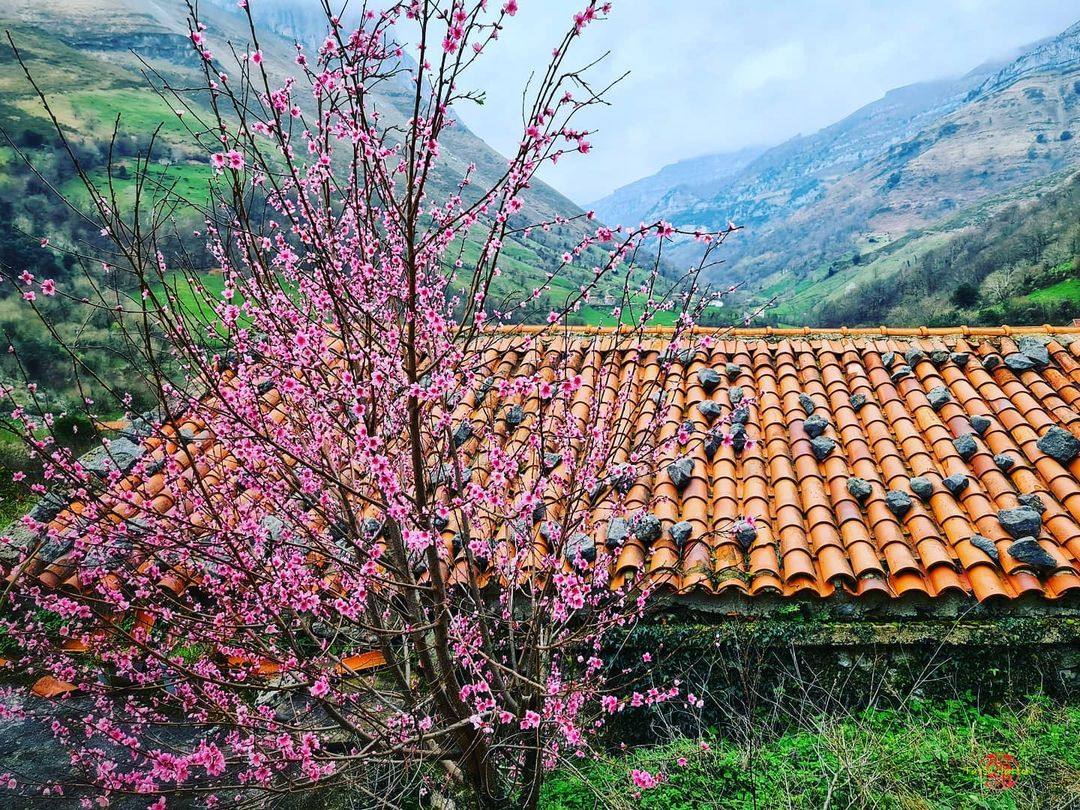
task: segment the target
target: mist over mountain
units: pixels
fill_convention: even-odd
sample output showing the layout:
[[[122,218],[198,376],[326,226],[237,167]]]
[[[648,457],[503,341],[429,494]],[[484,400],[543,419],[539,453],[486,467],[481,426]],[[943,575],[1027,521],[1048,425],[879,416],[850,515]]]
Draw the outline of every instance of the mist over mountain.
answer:
[[[831,296],[845,295],[844,278],[866,280],[868,267],[879,273],[897,272],[890,263],[875,264],[917,233],[975,216],[975,206],[985,205],[985,217],[1004,206],[1031,201],[1060,184],[1080,163],[1080,86],[1080,22],[1058,35],[1026,47],[1009,59],[989,61],[958,78],[901,86],[817,133],[793,138],[740,163],[729,154],[687,160],[618,190],[595,204],[602,218],[663,218],[682,226],[719,227],[730,219],[745,228],[725,246],[725,262],[714,271],[715,282],[746,282],[748,308],[779,295],[782,319],[798,323],[822,319]],[[681,261],[690,261],[698,248],[686,243],[671,254]],[[722,169],[710,178],[704,169],[696,176],[686,171],[711,162]],[[809,290],[824,281],[831,293]]]
[[[320,0],[259,0],[256,6],[251,6],[258,25],[287,39],[299,41],[306,46],[320,45],[327,35],[326,18]],[[359,23],[360,5],[331,2],[331,8],[337,9],[344,4],[344,13],[341,19],[345,27],[356,27]],[[237,12],[236,0],[206,0],[212,5],[229,12]]]
[[[766,147],[751,146],[735,151],[691,158],[667,165],[657,173],[621,187],[603,198],[588,205],[604,222],[633,225],[647,218],[659,199],[669,193],[684,193],[688,199],[707,193],[711,187],[735,175],[765,151]]]

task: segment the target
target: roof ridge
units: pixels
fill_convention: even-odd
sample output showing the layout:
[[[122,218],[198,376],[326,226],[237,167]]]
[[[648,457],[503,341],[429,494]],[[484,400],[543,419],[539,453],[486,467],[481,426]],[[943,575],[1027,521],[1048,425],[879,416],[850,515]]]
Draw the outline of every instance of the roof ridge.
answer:
[[[1062,334],[1080,334],[1080,324],[1063,326],[1045,324],[1039,326],[1025,325],[930,327],[892,327],[883,325],[876,327],[757,327],[694,327],[691,332],[699,334],[713,333],[736,337],[796,337],[820,335],[907,337],[959,336],[986,337],[1004,337],[1013,335]],[[652,326],[637,330],[633,327],[575,326],[555,327],[548,325],[502,325],[496,331],[509,334],[566,333],[581,335],[610,334],[622,333],[629,334],[636,332],[647,335],[672,335],[675,327]]]

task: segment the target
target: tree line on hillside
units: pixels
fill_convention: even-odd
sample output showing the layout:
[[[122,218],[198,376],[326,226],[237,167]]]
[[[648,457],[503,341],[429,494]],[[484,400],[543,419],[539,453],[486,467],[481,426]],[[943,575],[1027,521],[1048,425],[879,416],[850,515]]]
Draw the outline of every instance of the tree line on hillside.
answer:
[[[901,271],[857,285],[842,297],[829,300],[816,311],[814,320],[826,326],[889,323],[915,323],[931,325],[1064,323],[1080,316],[1080,301],[1075,297],[1029,297],[1033,293],[1080,276],[1080,175],[1030,204],[1009,206],[975,226],[964,228],[946,243],[911,260]]]

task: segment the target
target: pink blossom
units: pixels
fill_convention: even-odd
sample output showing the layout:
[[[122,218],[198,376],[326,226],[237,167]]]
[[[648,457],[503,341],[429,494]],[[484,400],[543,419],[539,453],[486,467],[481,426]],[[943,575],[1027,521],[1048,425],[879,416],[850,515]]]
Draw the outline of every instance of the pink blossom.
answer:
[[[79,503],[78,519],[50,526],[50,549],[65,549],[64,581],[47,588],[36,564],[12,576],[3,629],[49,675],[93,692],[76,715],[57,715],[53,736],[104,795],[174,796],[178,807],[215,781],[269,794],[334,776],[348,782],[365,766],[350,751],[393,765],[437,769],[447,739],[488,753],[482,769],[506,796],[521,795],[520,751],[536,746],[544,771],[590,753],[598,730],[631,705],[642,714],[681,695],[678,684],[645,683],[637,691],[604,656],[614,634],[639,622],[651,599],[648,582],[615,574],[619,550],[594,541],[635,503],[627,492],[674,449],[666,439],[670,401],[649,404],[648,365],[606,363],[609,343],[549,334],[582,306],[634,307],[625,346],[645,346],[642,325],[661,312],[678,312],[671,346],[683,348],[700,306],[693,277],[669,294],[638,261],[651,238],[676,236],[675,225],[601,226],[586,212],[546,215],[523,202],[550,161],[585,161],[592,94],[576,94],[564,68],[536,72],[538,105],[501,171],[457,170],[445,146],[461,91],[455,67],[483,57],[519,8],[514,0],[490,14],[480,2],[404,2],[388,13],[369,3],[355,31],[326,12],[325,40],[295,54],[299,70],[270,72],[257,49],[231,78],[214,64],[192,90],[215,102],[190,149],[207,149],[215,194],[202,223],[186,231],[183,247],[130,233],[128,204],[97,199],[101,267],[118,279],[132,254],[146,263],[145,283],[82,298],[90,322],[117,322],[108,339],[144,359],[151,353],[139,339],[150,317],[160,368],[148,367],[145,383],[168,409],[144,420],[148,452],[127,472],[90,473],[44,429],[63,417],[18,405],[35,400],[32,383],[11,391],[6,411],[44,470],[29,488],[39,497],[55,487]],[[540,236],[548,262],[521,288],[504,278],[510,245]],[[93,416],[142,409],[122,380],[109,379],[80,405]],[[388,115],[380,92],[390,75],[421,98],[409,116]],[[581,30],[607,12],[607,4],[588,2],[555,42],[560,63]],[[25,273],[16,288],[27,297],[57,295],[56,282]],[[153,729],[185,717],[193,731],[163,748]],[[192,10],[192,41],[209,61],[202,22]],[[666,777],[639,770],[633,789],[652,788]],[[411,35],[418,24],[434,34],[422,55]],[[665,337],[648,337],[649,357],[666,354]],[[121,694],[96,688],[104,679],[133,686]],[[64,277],[64,307],[83,297]],[[90,656],[69,650],[58,639],[91,646]],[[62,630],[40,620],[42,609],[60,618]],[[581,278],[567,274],[573,261],[590,269]],[[677,436],[689,444],[697,433],[679,424]],[[525,318],[536,328],[500,333]]]
[[[664,777],[662,773],[658,773],[654,775],[647,771],[639,769],[632,769],[630,775],[634,786],[640,789],[652,789],[658,786],[664,781]]]
[[[520,724],[521,729],[526,730],[536,728],[540,725],[541,719],[540,715],[536,712],[532,710],[527,710]]]

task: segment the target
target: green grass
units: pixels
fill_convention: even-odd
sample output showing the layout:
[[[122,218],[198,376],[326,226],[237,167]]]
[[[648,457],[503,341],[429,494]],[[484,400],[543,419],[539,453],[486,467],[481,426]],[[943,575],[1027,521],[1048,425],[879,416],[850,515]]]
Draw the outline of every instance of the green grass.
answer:
[[[208,183],[212,175],[212,168],[207,164],[190,163],[162,164],[151,163],[146,169],[146,180],[143,187],[143,205],[168,197],[171,200],[183,200],[202,207],[210,198]],[[120,176],[114,168],[112,182],[120,206],[129,211],[134,206],[136,187],[136,166],[134,158],[123,162],[128,171],[126,176]],[[89,199],[84,184],[78,177],[67,181],[61,189],[66,198],[77,201],[83,205],[89,205]],[[109,198],[109,177],[105,168],[89,171],[88,176],[100,193]]]
[[[135,134],[147,137],[159,129],[159,137],[171,143],[192,143],[193,139],[166,101],[149,87],[139,88],[117,88],[106,91],[92,90],[70,92],[61,96],[61,109],[75,122],[79,129],[100,137],[104,133],[111,133],[114,123],[119,115],[119,137],[129,137]]]
[[[706,752],[696,740],[685,740],[583,764],[578,772],[560,771],[546,783],[541,805],[548,810],[591,810],[596,807],[683,810],[705,807],[738,810],[776,808],[866,807],[908,809],[982,808],[988,810],[1071,807],[1080,801],[1080,707],[1055,705],[1040,697],[1021,709],[984,712],[966,702],[913,703],[902,711],[868,710],[839,719],[821,719],[760,741],[756,746],[740,746],[728,740],[712,739]],[[1005,753],[1016,757],[1015,786],[1005,788],[988,778],[986,756]],[[664,773],[666,781],[635,798],[630,776],[631,768]]]
[[[1049,287],[1032,292],[1026,296],[1029,301],[1041,303],[1065,300],[1071,300],[1076,301],[1080,300],[1080,279],[1073,278],[1061,281]]]
[[[577,314],[583,319],[586,326],[612,327],[616,325],[616,319],[612,314],[613,306],[584,306]],[[674,326],[679,313],[668,311],[657,312],[648,323],[653,326]],[[640,309],[633,312],[625,307],[621,313],[621,323],[626,324],[636,324],[640,314]]]
[[[225,285],[224,276],[216,273],[209,273],[201,276],[196,282],[192,283],[185,277],[178,274],[172,277],[169,282],[170,287],[176,294],[179,304],[188,312],[197,313],[209,303],[219,301]]]
[[[838,298],[846,294],[848,289],[877,278],[888,278],[899,272],[910,262],[927,252],[943,245],[948,241],[949,233],[928,232],[923,234],[914,234],[879,248],[874,252],[864,257],[861,264],[848,266],[829,275],[828,267],[818,268],[798,279],[793,279],[788,275],[775,275],[767,279],[767,284],[755,297],[755,304],[777,297],[777,307],[772,311],[778,320],[796,325],[804,323],[816,307],[828,300]]]
[[[224,334],[224,326],[217,321],[216,315],[210,307],[220,301],[225,282],[222,275],[215,273],[207,273],[194,280],[190,280],[182,274],[177,273],[167,278],[168,293],[174,295],[181,311],[196,322],[213,321],[220,334]],[[161,284],[154,289],[154,293],[163,304],[166,300],[166,291]],[[241,315],[243,323],[248,320]]]

